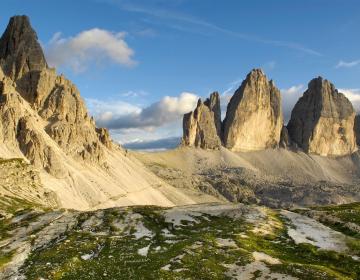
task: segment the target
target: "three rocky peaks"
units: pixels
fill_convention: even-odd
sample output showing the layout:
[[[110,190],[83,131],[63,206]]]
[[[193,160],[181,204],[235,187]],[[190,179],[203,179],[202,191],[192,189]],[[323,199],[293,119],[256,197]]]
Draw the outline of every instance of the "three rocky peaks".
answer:
[[[320,77],[314,79],[310,82],[306,91],[296,104],[292,112],[290,121],[287,126],[283,125],[283,119],[280,90],[275,87],[273,80],[269,81],[261,70],[255,69],[249,73],[241,85],[235,92],[228,104],[225,119],[221,123],[220,98],[218,93],[214,92],[204,104],[200,99],[195,111],[184,115],[183,124],[183,145],[212,149],[217,149],[223,146],[233,151],[251,151],[277,147],[299,147],[308,153],[316,154],[324,156],[340,156],[350,154],[357,150],[356,139],[356,132],[360,125],[355,123],[355,112],[351,103],[342,93],[338,92],[332,83]]]

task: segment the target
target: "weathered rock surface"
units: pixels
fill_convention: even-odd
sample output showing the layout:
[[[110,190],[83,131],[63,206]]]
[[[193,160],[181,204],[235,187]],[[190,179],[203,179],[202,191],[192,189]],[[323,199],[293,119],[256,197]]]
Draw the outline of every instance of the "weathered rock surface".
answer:
[[[36,32],[32,29],[28,16],[16,16],[11,18],[5,32],[0,39],[0,63],[4,70],[5,74],[13,80],[17,80],[30,71],[35,71],[47,68],[46,60],[40,45],[38,42]]]
[[[208,97],[204,103],[214,114],[214,119],[217,132],[218,135],[221,139],[221,113],[220,100],[220,96],[218,92],[215,92],[211,94],[209,98]]]
[[[292,112],[290,121],[287,127],[288,128],[291,139],[307,152],[324,156],[340,156],[353,153],[356,149],[356,141],[354,133],[354,123],[355,113],[351,103],[342,93],[338,92],[334,85],[325,79],[319,77],[314,79],[309,83],[307,91],[303,95],[296,104]]]
[[[1,40],[0,51],[0,158],[6,159],[21,158],[30,163],[32,168],[38,172],[41,179],[42,190],[35,191],[40,194],[53,193],[56,198],[56,203],[59,207],[86,210],[124,205],[142,205],[146,204],[166,206],[170,206],[195,203],[190,197],[166,183],[149,171],[138,161],[112,142],[106,129],[96,128],[94,120],[89,114],[77,88],[62,75],[57,75],[55,70],[48,67],[34,31],[33,32],[27,17],[15,17],[10,20],[8,28]],[[0,211],[3,200],[9,201],[3,194],[0,181]],[[8,192],[10,203],[17,202],[19,197]],[[43,199],[44,203],[52,207],[51,203]],[[24,198],[23,193],[20,198]]]
[[[41,117],[46,122],[45,131],[60,147],[68,155],[88,161],[102,164],[104,160],[104,146],[110,147],[110,136],[103,130],[100,137],[96,129],[94,120],[89,116],[84,102],[75,86],[62,75],[58,76],[55,69],[49,69],[40,45],[37,40],[37,36],[26,16],[11,17],[8,27],[0,40],[0,57],[5,74],[13,83],[12,93],[18,92]],[[39,137],[25,145],[24,144],[23,133],[18,133],[17,138],[24,154],[30,161],[44,166],[49,173],[53,172],[47,155],[43,156],[36,156],[26,148],[30,144],[34,147],[36,141],[40,145]],[[41,146],[37,145],[35,149],[43,150]],[[28,131],[29,135],[34,136],[34,132]],[[26,124],[23,119],[22,125]],[[42,165],[39,161],[44,161]]]
[[[360,145],[360,115],[356,115],[355,117],[354,126],[354,131],[356,138],[356,142],[359,147]]]
[[[283,124],[283,118],[281,106],[281,99],[280,92],[275,86],[273,82],[268,80],[264,73],[261,70],[257,69],[250,72],[240,87],[235,93],[231,99],[228,105],[225,119],[223,123],[223,141],[226,147],[234,151],[244,151],[259,150],[278,146],[280,140],[280,136]]]
[[[281,131],[280,140],[280,147],[285,148],[286,148],[290,147],[292,143],[291,144],[291,140],[286,126],[283,126]]]
[[[219,95],[215,93],[204,103],[199,99],[196,109],[194,111],[184,115],[183,122],[183,137],[182,141],[183,145],[188,146],[192,146],[199,147],[205,149],[217,149],[221,147],[221,141],[219,136],[221,124],[219,124],[220,106]]]

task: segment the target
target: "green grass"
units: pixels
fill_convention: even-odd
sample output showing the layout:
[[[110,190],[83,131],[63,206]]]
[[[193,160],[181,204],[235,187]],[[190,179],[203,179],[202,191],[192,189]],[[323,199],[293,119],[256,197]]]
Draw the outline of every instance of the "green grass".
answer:
[[[77,225],[45,248],[32,252],[22,269],[28,279],[90,279],[215,279],[231,279],[226,264],[235,264],[239,266],[243,266],[254,261],[252,254],[255,251],[263,252],[280,260],[282,264],[268,265],[271,271],[291,275],[300,279],[314,280],[327,279],[360,279],[360,263],[345,255],[330,251],[319,250],[310,244],[296,244],[290,239],[284,225],[289,222],[284,220],[274,212],[268,212],[272,219],[279,222],[279,226],[271,234],[264,236],[252,232],[252,226],[243,220],[235,220],[226,216],[221,217],[205,215],[199,218],[197,224],[188,222],[177,228],[166,222],[160,208],[154,207],[130,207],[125,209],[109,209],[105,210],[102,224],[91,228],[91,232],[82,230],[82,223],[90,218],[95,212],[86,212],[80,214]],[[143,225],[153,233],[153,238],[143,237],[135,241],[135,229],[128,226],[121,231],[114,226],[114,222],[125,218],[131,212],[141,214]],[[237,247],[224,247],[217,242],[217,238],[230,239],[236,241]],[[148,256],[140,256],[137,250],[149,246]],[[88,254],[94,254],[93,259],[85,260],[80,257]],[[163,233],[166,228],[173,236],[165,237]],[[254,276],[260,275],[261,271],[257,271]]]

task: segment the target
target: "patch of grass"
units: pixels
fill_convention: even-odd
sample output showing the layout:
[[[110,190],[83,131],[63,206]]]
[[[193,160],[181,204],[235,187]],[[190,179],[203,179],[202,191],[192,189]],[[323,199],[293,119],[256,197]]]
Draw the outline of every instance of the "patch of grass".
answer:
[[[253,232],[253,225],[242,219],[235,219],[225,216],[213,216],[204,214],[200,217],[193,217],[197,222],[186,222],[177,227],[165,220],[163,208],[149,206],[101,210],[103,215],[98,212],[84,212],[78,216],[76,225],[46,247],[33,251],[30,255],[22,269],[27,279],[113,279],[225,279],[233,279],[228,270],[230,266],[243,266],[254,261],[253,252],[262,252],[281,261],[281,264],[267,264],[271,271],[309,280],[332,279],[360,279],[360,263],[347,255],[334,252],[321,250],[310,244],[295,244],[287,234],[286,222],[276,211],[268,210],[269,220],[274,226],[270,234],[264,236]],[[137,221],[133,221],[123,228],[116,227],[114,222],[125,221],[129,215],[134,213],[142,216],[139,221],[152,233],[152,237],[144,236],[136,240],[135,235]],[[83,224],[94,215],[103,221],[85,230]],[[226,245],[219,243],[219,239],[228,239],[234,241],[237,246]],[[253,274],[254,278],[259,277],[262,271],[258,270]],[[145,248],[149,248],[147,255],[140,254]],[[358,246],[357,242],[354,247]]]

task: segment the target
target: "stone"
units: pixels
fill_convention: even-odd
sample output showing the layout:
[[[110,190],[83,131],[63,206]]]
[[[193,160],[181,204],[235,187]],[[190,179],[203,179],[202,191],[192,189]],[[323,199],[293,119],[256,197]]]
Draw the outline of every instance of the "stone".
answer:
[[[261,69],[255,69],[250,72],[239,88],[232,97],[227,107],[226,116],[223,123],[223,140],[225,147],[233,151],[251,151],[277,147],[280,141],[280,137],[283,124],[283,120],[280,91],[275,86],[273,81],[269,81]]]
[[[47,172],[56,177],[61,177],[64,173],[61,161],[58,157],[53,148],[45,143],[41,135],[37,133],[36,129],[32,128],[31,120],[27,117],[21,117],[18,122],[17,129],[17,138],[20,148],[24,155],[30,162],[33,166],[40,168],[44,168]]]
[[[13,84],[12,92],[17,92],[21,95],[46,123],[45,131],[59,146],[68,155],[88,161],[102,164],[104,157],[104,149],[111,147],[111,140],[108,132],[103,130],[97,130],[94,120],[89,115],[85,105],[76,86],[62,75],[57,75],[56,70],[48,67],[41,47],[37,40],[37,36],[30,24],[28,17],[24,16],[16,16],[11,18],[8,26],[0,41],[0,55],[1,63],[5,75]]]
[[[308,85],[308,88],[303,95],[298,101],[292,111],[291,118],[287,126],[291,139],[306,152],[326,156],[341,156],[350,154],[356,151],[356,141],[354,131],[354,125],[355,113],[352,104],[343,94],[339,92],[332,83],[321,77],[313,79]]]
[[[216,94],[214,94],[210,99],[206,101],[206,104],[199,99],[196,109],[194,111],[184,115],[183,122],[183,135],[182,144],[185,146],[192,146],[199,147],[205,149],[219,149],[221,146],[221,142],[216,124],[216,119],[214,111],[216,111],[217,107],[216,103],[220,100],[216,101]]]
[[[356,115],[355,117],[354,126],[354,131],[356,139],[356,142],[359,147],[360,145],[360,115]]]
[[[280,140],[279,146],[282,148],[286,148],[290,147],[292,143],[291,144],[291,140],[286,126],[283,126],[281,131]]]
[[[214,114],[214,119],[217,132],[218,136],[221,137],[221,115],[220,100],[220,96],[218,92],[213,92],[210,96],[204,103]]]
[[[5,32],[0,39],[0,64],[3,68],[5,74],[15,81],[32,71],[41,70],[48,67],[47,65],[44,54],[40,45],[36,34],[30,24],[30,19],[26,16],[13,16],[10,20]]]

